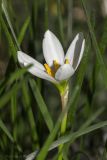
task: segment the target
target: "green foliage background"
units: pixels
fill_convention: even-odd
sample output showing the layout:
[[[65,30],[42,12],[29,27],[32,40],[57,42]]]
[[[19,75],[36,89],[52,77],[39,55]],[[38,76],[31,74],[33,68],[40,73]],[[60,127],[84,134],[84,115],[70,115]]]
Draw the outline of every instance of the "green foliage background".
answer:
[[[106,53],[107,49],[107,15],[103,14],[104,9],[102,6],[103,1],[93,0],[61,0],[22,0],[2,0],[0,3],[0,159],[4,160],[9,159],[20,159],[33,160],[32,156],[38,160],[55,160],[58,156],[57,148],[60,144],[64,144],[63,153],[63,160],[88,160],[86,159],[95,160],[106,160],[107,158],[106,152],[107,124],[107,57]],[[44,34],[47,29],[50,29],[60,40],[64,47],[65,53],[74,36],[79,32],[83,32],[86,40],[86,45],[83,59],[76,73],[70,80],[70,88],[69,101],[66,110],[68,110],[67,130],[63,136],[59,137],[60,129],[60,125],[66,111],[61,112],[61,106],[60,97],[58,92],[54,85],[49,82],[40,79],[31,75],[27,71],[28,67],[21,69],[17,61],[17,51],[21,49],[22,50],[42,63],[46,63],[44,61],[42,47],[42,42]]]

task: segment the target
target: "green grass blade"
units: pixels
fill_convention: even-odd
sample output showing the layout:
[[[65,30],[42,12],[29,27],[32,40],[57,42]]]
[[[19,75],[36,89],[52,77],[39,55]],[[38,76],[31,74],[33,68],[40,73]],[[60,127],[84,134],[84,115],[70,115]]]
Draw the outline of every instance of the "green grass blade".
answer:
[[[21,50],[18,42],[13,28],[10,18],[8,13],[7,8],[8,5],[6,0],[2,0],[2,8],[4,13],[9,26],[14,39],[16,43],[18,49]]]
[[[104,122],[100,122],[91,126],[86,128],[82,130],[76,131],[78,132],[71,133],[67,135],[60,138],[58,138],[60,139],[56,141],[51,145],[50,150],[51,150],[57,147],[61,144],[68,143],[66,142],[71,142],[71,143],[75,140],[81,136],[82,136],[96,130],[104,127],[107,126],[107,121],[102,121]]]
[[[16,94],[15,92],[11,98],[11,116],[13,129],[12,129],[14,140],[17,141],[17,127],[16,123],[17,109],[17,99]]]
[[[101,54],[104,54],[107,44],[107,18],[106,18],[103,25],[103,30],[102,28],[103,31],[102,36],[100,40],[100,46],[99,44],[100,48]]]
[[[12,130],[12,134],[14,139],[15,145],[19,152],[22,152],[22,150],[19,144],[18,143],[18,137],[17,130],[18,132],[16,117],[17,119],[17,108],[18,110],[17,101],[17,92],[13,92],[15,93],[11,96],[11,112],[12,126],[13,126]],[[14,145],[12,149],[16,148],[14,147]]]
[[[10,140],[12,142],[14,142],[14,140],[11,134],[1,119],[0,120],[0,127]]]
[[[36,32],[37,27],[38,13],[38,8],[39,10],[38,4],[39,6],[39,1],[33,1],[32,12],[31,22],[30,27],[30,33],[31,37],[35,42],[35,40],[37,37],[37,30]]]
[[[15,81],[21,78],[28,70],[29,66],[23,68],[21,68],[17,70],[13,73],[12,73],[7,82],[7,84],[11,84]]]
[[[103,30],[102,28],[103,32],[101,38],[99,42],[99,43],[100,52],[103,56],[106,50],[107,42],[107,18],[106,18],[103,25]],[[98,76],[100,73],[101,69],[98,63],[98,61],[96,61],[94,75],[93,73],[94,78],[94,82],[93,80],[95,88],[97,88],[96,81],[97,83]]]
[[[23,104],[26,111],[28,117],[28,121],[31,129],[30,128],[32,139],[33,139],[33,143],[36,144],[33,146],[38,147],[39,147],[38,141],[38,137],[36,124],[32,110],[31,105],[30,95],[28,89],[28,87],[26,81],[24,81],[22,85],[23,99]]]
[[[5,106],[7,102],[11,99],[12,95],[13,95],[18,91],[21,86],[21,84],[17,84],[13,85],[13,86],[10,90],[5,93],[4,92],[4,96],[3,94],[1,98],[0,96],[0,109],[4,107],[4,104]]]
[[[30,23],[30,17],[26,18],[26,19],[23,25],[19,34],[18,39],[19,44],[21,44],[23,40],[26,33],[28,27]]]
[[[25,157],[25,160],[34,160],[34,159],[37,155],[38,154],[38,150],[36,150],[36,151],[30,154]]]
[[[29,67],[24,67],[26,68],[22,68],[17,70],[13,73],[10,75],[8,79],[4,79],[2,83],[0,85],[0,94],[4,91],[6,87],[12,84],[21,78],[27,71]]]
[[[96,117],[98,117],[104,112],[105,108],[106,107],[101,107],[100,109],[90,116],[91,117],[87,120],[86,121],[82,126],[80,129],[83,129],[87,127],[93,122],[98,118]]]
[[[5,34],[9,45],[10,51],[12,53],[10,53],[13,57],[16,62],[16,49],[11,36],[5,23],[3,18],[2,17],[1,15],[1,25],[3,30]]]
[[[5,88],[5,80],[3,78],[3,80],[0,84],[0,96],[2,94]]]
[[[101,107],[100,109],[93,114],[89,116],[89,118],[84,121],[84,124],[81,126],[80,129],[84,129],[89,126],[91,123],[93,123],[104,111],[105,110],[105,107]],[[66,150],[66,153],[69,153],[67,152],[68,151],[71,144],[71,142],[66,143],[65,147],[64,147],[64,152]],[[76,118],[74,117],[74,118]],[[81,137],[81,138],[83,138]],[[75,120],[75,119],[74,119]],[[74,122],[75,123],[75,122]],[[73,126],[73,125],[72,125]]]
[[[95,50],[98,62],[100,66],[102,72],[101,72],[104,79],[104,81],[107,88],[107,70],[102,57],[98,44],[95,36],[93,27],[92,27],[88,12],[86,7],[85,0],[81,0],[82,3],[84,8],[85,13],[87,18],[87,22],[91,36],[92,40],[93,46]]]
[[[87,119],[89,120],[85,120],[87,121],[81,126],[79,130],[83,130],[84,129],[90,125],[92,123],[101,115],[105,108],[106,107],[103,107],[99,109],[99,110],[94,113],[94,115],[92,115],[92,116]]]
[[[44,118],[44,122],[45,121],[50,132],[52,131],[53,127],[54,126],[53,121],[48,110],[46,105],[44,101],[40,92],[36,83],[32,78],[30,81],[30,85],[35,98],[38,104],[40,110]]]

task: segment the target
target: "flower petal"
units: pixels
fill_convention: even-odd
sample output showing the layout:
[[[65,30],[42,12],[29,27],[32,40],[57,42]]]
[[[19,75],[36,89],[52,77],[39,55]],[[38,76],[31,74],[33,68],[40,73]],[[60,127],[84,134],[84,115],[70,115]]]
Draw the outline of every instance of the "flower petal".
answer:
[[[33,66],[31,66],[28,70],[30,73],[40,78],[50,81],[54,83],[58,83],[58,81],[57,81],[52,77],[48,75],[45,71],[45,70],[44,66],[37,61],[35,60],[31,57],[21,51],[16,52],[18,53],[18,60],[20,64],[24,66],[29,66],[27,65],[33,64]]]
[[[78,61],[76,64],[75,69],[76,70],[79,65],[83,55],[85,46],[85,38],[82,43],[81,49]],[[74,63],[74,65],[75,65],[75,64]]]
[[[32,65],[42,70],[45,70],[44,66],[40,63],[28,55],[21,51],[19,51],[17,52],[18,56],[17,54],[18,58],[19,63],[23,66],[26,66],[32,64],[34,64]]]
[[[76,69],[78,66],[82,57],[84,49],[85,43],[85,41],[82,33],[78,33],[80,34],[77,34],[73,41],[68,49],[67,53],[66,54],[65,59],[67,59],[71,62],[70,63],[75,70],[76,70]]]
[[[65,80],[72,76],[74,74],[74,70],[70,64],[65,64],[61,66],[57,71],[55,75],[55,79],[60,81]]]
[[[51,66],[53,65],[53,61],[56,60],[61,66],[64,62],[64,52],[62,46],[60,42],[57,38],[52,32],[48,30],[48,32],[47,30],[44,36],[43,43],[43,51],[44,57],[48,65]]]
[[[36,76],[43,79],[47,80],[54,83],[59,83],[59,82],[45,72],[46,71],[41,70],[38,68],[34,66],[33,66],[29,68],[28,71],[35,76]]]

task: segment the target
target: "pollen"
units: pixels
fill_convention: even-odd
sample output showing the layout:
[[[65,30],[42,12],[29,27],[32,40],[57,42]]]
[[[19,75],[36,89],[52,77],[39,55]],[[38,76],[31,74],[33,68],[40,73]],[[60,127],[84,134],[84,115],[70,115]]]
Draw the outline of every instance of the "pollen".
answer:
[[[58,62],[56,61],[58,60],[54,60],[53,63],[54,68],[55,72],[57,71],[60,66]]]
[[[46,70],[46,71],[50,76],[54,77],[54,73],[52,69],[51,69],[47,63],[45,63],[44,66]]]
[[[69,64],[69,60],[67,59],[65,59],[65,64]]]
[[[45,68],[47,73],[49,73],[47,74],[53,77],[55,77],[55,74],[58,69],[60,66],[60,64],[56,61],[58,60],[53,60],[53,66],[51,68],[46,62],[44,65]]]

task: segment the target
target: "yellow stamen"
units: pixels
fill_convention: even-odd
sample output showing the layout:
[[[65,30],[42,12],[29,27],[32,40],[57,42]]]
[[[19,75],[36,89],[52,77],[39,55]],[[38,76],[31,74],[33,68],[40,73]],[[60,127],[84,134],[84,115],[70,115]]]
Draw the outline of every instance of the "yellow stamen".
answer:
[[[56,61],[58,60],[54,60],[53,63],[53,65],[56,73],[57,70],[60,66],[58,62]]]
[[[69,64],[69,60],[67,59],[65,59],[65,64]]]
[[[50,76],[54,77],[54,73],[51,68],[50,68],[48,64],[45,63],[44,66],[46,70],[46,71]]]
[[[52,69],[46,62],[44,65],[45,68],[47,73],[51,76],[54,77],[56,72],[60,66],[58,62],[55,60],[53,60],[53,64]]]

